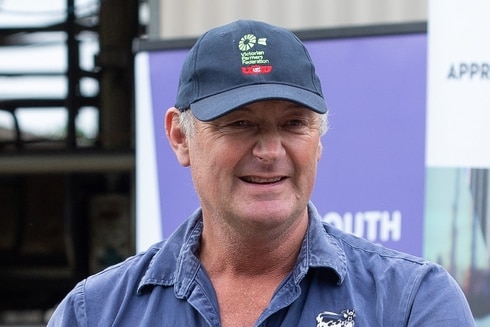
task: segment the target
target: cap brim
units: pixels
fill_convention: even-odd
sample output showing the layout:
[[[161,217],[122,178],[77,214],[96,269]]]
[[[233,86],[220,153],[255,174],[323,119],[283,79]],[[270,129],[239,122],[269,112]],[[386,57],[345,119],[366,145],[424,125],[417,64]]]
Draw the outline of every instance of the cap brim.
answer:
[[[278,99],[290,101],[298,103],[306,107],[315,112],[322,114],[327,112],[327,107],[324,99],[318,94],[299,88],[288,85],[278,84],[256,84],[241,87],[230,90],[202,99],[191,104],[190,107],[196,118],[202,121],[210,121],[220,117],[244,105],[259,101],[266,100]]]

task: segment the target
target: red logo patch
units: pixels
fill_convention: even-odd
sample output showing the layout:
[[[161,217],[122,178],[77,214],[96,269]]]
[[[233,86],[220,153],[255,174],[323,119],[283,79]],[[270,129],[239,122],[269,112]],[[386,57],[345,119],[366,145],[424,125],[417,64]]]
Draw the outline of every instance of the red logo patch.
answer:
[[[253,66],[242,67],[242,73],[246,75],[266,74],[270,73],[272,70],[272,66],[270,65],[251,65]]]

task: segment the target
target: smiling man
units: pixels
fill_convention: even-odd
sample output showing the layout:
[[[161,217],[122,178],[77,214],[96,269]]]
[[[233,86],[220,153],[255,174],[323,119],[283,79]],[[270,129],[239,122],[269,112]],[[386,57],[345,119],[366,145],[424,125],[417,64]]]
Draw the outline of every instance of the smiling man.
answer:
[[[238,21],[209,31],[200,37],[189,53],[183,66],[175,107],[168,109],[165,120],[167,136],[180,164],[190,169],[201,207],[168,238],[146,251],[79,283],[60,305],[49,322],[49,326],[318,326],[445,326],[474,326],[471,312],[459,287],[442,267],[419,258],[380,247],[323,223],[310,199],[322,150],[321,137],[327,130],[327,108],[314,66],[303,44],[289,31],[257,21]]]

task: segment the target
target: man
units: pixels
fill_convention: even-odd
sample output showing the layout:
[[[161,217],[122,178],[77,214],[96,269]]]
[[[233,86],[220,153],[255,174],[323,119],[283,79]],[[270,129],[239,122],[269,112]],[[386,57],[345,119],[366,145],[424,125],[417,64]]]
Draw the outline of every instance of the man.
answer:
[[[303,44],[289,31],[256,21],[238,21],[209,31],[202,36],[188,54],[182,71],[176,105],[167,111],[165,122],[167,136],[180,164],[189,168],[202,206],[168,238],[146,251],[79,283],[56,310],[48,326],[395,326],[474,326],[472,316],[461,290],[443,268],[418,258],[383,248],[324,224],[309,199],[313,188],[317,165],[322,153],[321,136],[327,128],[327,109],[313,64]]]

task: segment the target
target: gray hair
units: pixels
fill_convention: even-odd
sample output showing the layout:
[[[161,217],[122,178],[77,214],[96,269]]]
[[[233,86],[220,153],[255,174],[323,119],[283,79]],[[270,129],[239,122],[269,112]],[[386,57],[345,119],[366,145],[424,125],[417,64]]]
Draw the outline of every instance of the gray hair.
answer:
[[[185,134],[187,136],[191,136],[194,134],[194,130],[195,118],[190,109],[186,109],[180,113],[179,120],[180,126]],[[327,133],[329,127],[328,118],[328,113],[323,114],[319,114],[320,122],[320,129],[319,127],[320,137]]]
[[[186,136],[193,136],[194,132],[194,128],[195,118],[190,109],[184,109],[186,110],[180,112],[179,119],[179,123],[181,128]]]
[[[328,111],[327,113],[321,114],[319,114],[320,118],[320,129],[319,127],[320,136],[322,136],[327,133],[327,132],[329,128]]]

